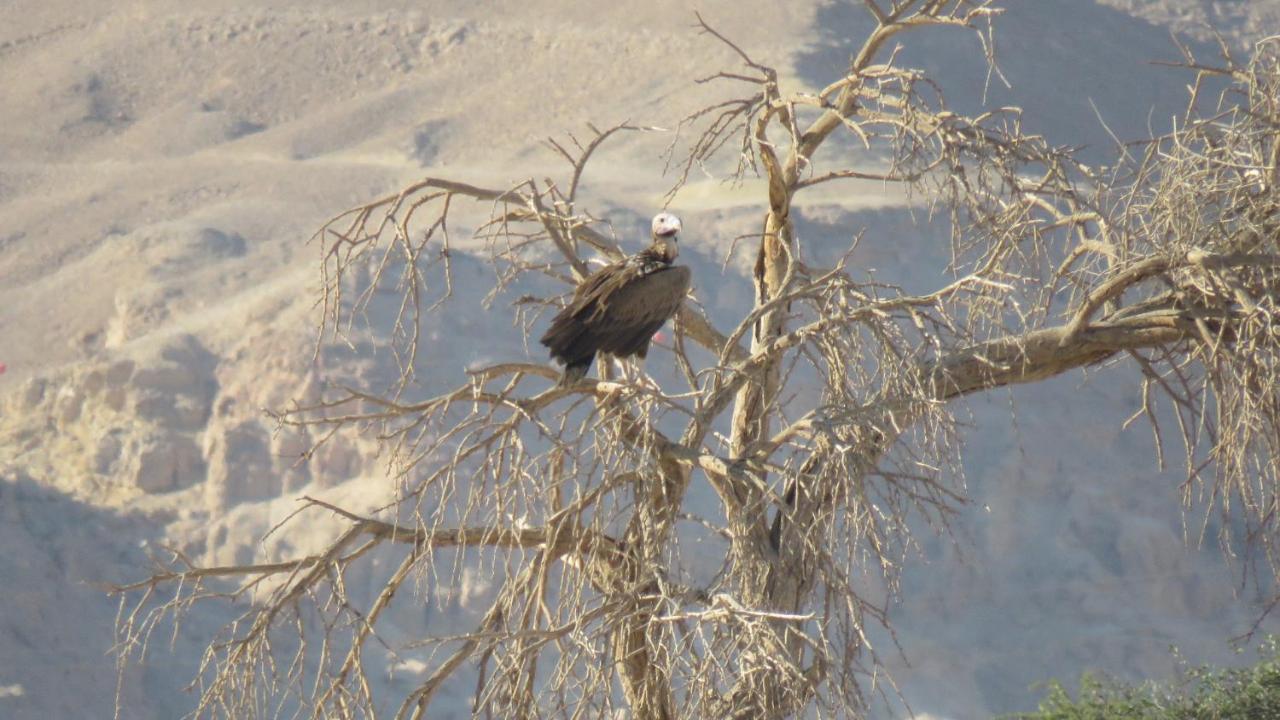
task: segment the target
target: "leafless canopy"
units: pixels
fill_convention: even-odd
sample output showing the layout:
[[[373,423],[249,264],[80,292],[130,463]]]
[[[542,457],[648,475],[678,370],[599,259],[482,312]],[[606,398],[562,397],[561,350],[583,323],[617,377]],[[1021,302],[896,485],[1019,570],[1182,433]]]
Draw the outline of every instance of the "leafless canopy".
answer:
[[[433,177],[333,218],[314,238],[324,254],[324,331],[340,333],[378,291],[394,287],[403,297],[392,340],[403,358],[403,382],[388,397],[351,389],[280,419],[329,433],[363,429],[381,437],[400,487],[395,506],[372,518],[312,500],[304,512],[339,514],[350,526],[323,553],[264,565],[202,568],[178,556],[145,581],[117,589],[128,599],[121,626],[122,657],[143,647],[151,629],[211,596],[250,598],[250,609],[207,651],[196,714],[243,718],[295,707],[315,716],[427,716],[441,689],[464,668],[478,671],[473,712],[490,717],[599,717],[621,710],[636,718],[858,716],[885,682],[867,626],[885,622],[885,604],[910,546],[906,518],[914,511],[943,526],[963,496],[951,473],[962,453],[948,401],[970,393],[1042,379],[1113,359],[1134,363],[1146,378],[1133,397],[1156,431],[1163,463],[1167,439],[1188,468],[1184,495],[1243,518],[1274,570],[1280,430],[1280,40],[1262,42],[1246,65],[1225,55],[1211,67],[1187,58],[1195,92],[1175,132],[1132,147],[1109,169],[1090,168],[1021,127],[1017,110],[1003,107],[972,118],[953,113],[928,77],[898,63],[894,45],[919,27],[946,26],[989,34],[1000,9],[982,0],[863,0],[876,23],[842,76],[815,93],[788,92],[777,74],[698,18],[701,33],[724,45],[734,67],[706,79],[738,93],[682,122],[671,162],[678,176],[736,150],[739,172],[767,179],[754,267],[755,301],[731,328],[718,328],[690,301],[679,315],[674,356],[688,387],[657,389],[604,378],[567,389],[551,387],[557,370],[541,363],[509,363],[470,369],[465,384],[433,397],[414,399],[411,381],[423,317],[452,308],[449,218],[465,200],[493,208],[479,235],[497,272],[493,296],[540,274],[570,285],[586,273],[589,253],[618,258],[621,248],[576,201],[583,170],[600,144],[635,127],[624,125],[551,146],[569,162],[567,177],[494,190]],[[852,179],[901,184],[953,226],[953,267],[931,293],[914,295],[874,282],[852,268],[810,266],[791,214],[794,199],[810,187]],[[409,587],[456,582],[463,567],[476,564],[496,577],[497,589],[476,626],[444,637],[379,638],[379,620],[394,603],[424,603]],[[371,691],[364,656],[372,641],[427,653],[425,678],[391,704]],[[380,592],[366,601],[346,593],[344,573],[376,551],[394,559]],[[848,134],[869,151],[861,162],[819,153],[834,134]],[[525,331],[557,300],[525,297],[511,309]],[[719,504],[699,517],[687,501],[693,483],[709,484]],[[687,561],[696,540],[700,557],[718,552],[718,571],[698,574]],[[1208,77],[1230,86],[1218,99],[1200,91]],[[1155,418],[1173,418],[1176,436]]]

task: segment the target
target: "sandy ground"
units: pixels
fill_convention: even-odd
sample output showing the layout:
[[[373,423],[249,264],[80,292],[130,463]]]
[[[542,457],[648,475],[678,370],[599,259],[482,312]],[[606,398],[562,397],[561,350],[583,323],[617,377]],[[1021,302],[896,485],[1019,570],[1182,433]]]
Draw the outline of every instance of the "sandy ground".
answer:
[[[253,557],[259,536],[309,487],[357,495],[379,475],[369,450],[353,444],[303,472],[278,462],[288,441],[271,434],[259,410],[285,402],[306,386],[317,272],[309,236],[328,216],[429,173],[500,187],[559,170],[541,140],[623,120],[667,128],[717,91],[692,80],[733,63],[728,50],[695,33],[691,6],[680,2],[272,2],[85,2],[16,0],[0,5],[0,386],[0,710],[3,718],[110,717],[117,679],[109,656],[115,605],[85,582],[137,576],[146,543],[179,542],[211,559]],[[942,717],[971,718],[1031,707],[1033,682],[1094,667],[1130,676],[1168,674],[1167,645],[1178,644],[1192,659],[1229,660],[1226,638],[1248,628],[1253,598],[1237,598],[1214,549],[1184,545],[1173,476],[1149,472],[1150,438],[1116,429],[1130,410],[1125,375],[1075,378],[976,401],[969,473],[974,505],[961,522],[960,542],[936,541],[907,577],[896,623],[907,659],[893,662],[912,708]],[[1025,0],[1009,12],[999,48],[1012,89],[988,82],[970,37],[929,39],[907,55],[937,74],[960,107],[1015,102],[1026,107],[1028,123],[1055,141],[1102,154],[1107,141],[1098,117],[1125,138],[1162,126],[1181,104],[1183,79],[1146,61],[1175,58],[1169,27],[1205,37],[1197,22],[1216,22],[1238,47],[1276,27],[1280,2]],[[706,18],[798,88],[821,86],[836,76],[867,17],[852,4],[716,0],[697,6]],[[756,223],[761,186],[698,178],[672,204],[682,215],[712,311],[731,314],[750,298],[735,264],[718,277],[730,240]],[[815,237],[868,229],[866,259],[890,277],[937,250],[936,237],[911,225],[901,193],[871,184],[828,189],[803,208]],[[587,198],[624,233],[656,209],[672,179],[661,172],[669,131],[630,135],[606,151],[587,174]],[[201,642],[222,618],[213,612],[186,625],[171,655],[126,674],[123,718],[172,717],[191,707],[183,692]],[[491,351],[504,321],[479,317],[474,323],[435,329]],[[458,365],[478,350],[462,347],[438,358]],[[1007,420],[1010,401],[1023,411],[1016,427]]]

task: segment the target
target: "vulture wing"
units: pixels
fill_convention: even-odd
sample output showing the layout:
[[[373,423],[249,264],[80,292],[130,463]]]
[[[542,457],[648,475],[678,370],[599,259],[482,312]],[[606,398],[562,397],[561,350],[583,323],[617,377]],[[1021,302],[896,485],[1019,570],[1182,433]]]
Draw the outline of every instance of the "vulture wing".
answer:
[[[641,265],[626,261],[605,267],[593,274],[578,287],[571,303],[558,314],[540,341],[550,349],[552,356],[565,364],[564,382],[571,382],[585,375],[598,351],[621,357],[633,355],[645,356],[652,336],[678,309],[689,288],[691,275],[687,266],[664,266],[646,273]]]
[[[594,318],[588,322],[594,335],[599,338],[599,350],[620,357],[636,355],[645,358],[652,335],[676,313],[689,289],[691,277],[689,268],[681,266],[668,266],[644,275],[636,273],[596,305]]]

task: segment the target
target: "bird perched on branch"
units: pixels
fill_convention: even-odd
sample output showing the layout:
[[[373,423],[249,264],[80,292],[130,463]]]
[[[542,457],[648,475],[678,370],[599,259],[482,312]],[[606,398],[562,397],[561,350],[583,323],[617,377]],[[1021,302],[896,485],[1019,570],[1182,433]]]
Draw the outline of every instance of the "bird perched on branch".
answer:
[[[565,366],[559,386],[570,386],[585,376],[597,353],[606,353],[618,358],[634,356],[646,357],[652,336],[669,319],[675,315],[689,289],[691,276],[689,268],[672,264],[678,255],[678,235],[682,227],[679,217],[665,212],[654,216],[652,223],[652,244],[646,249],[621,261],[602,268],[579,284],[570,303],[556,315],[540,342],[550,349],[550,356]]]

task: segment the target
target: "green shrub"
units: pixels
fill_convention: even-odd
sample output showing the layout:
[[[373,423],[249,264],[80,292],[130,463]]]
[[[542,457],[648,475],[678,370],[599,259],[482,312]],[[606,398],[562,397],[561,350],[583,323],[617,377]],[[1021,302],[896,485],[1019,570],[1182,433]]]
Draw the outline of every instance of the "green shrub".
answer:
[[[1087,673],[1082,676],[1076,699],[1056,680],[1047,683],[1047,696],[1040,702],[1038,711],[1010,716],[1010,720],[1280,720],[1280,638],[1270,637],[1258,648],[1259,660],[1252,666],[1233,668],[1196,667],[1183,669],[1176,680],[1168,684],[1146,683],[1130,685],[1108,678],[1100,678]]]

